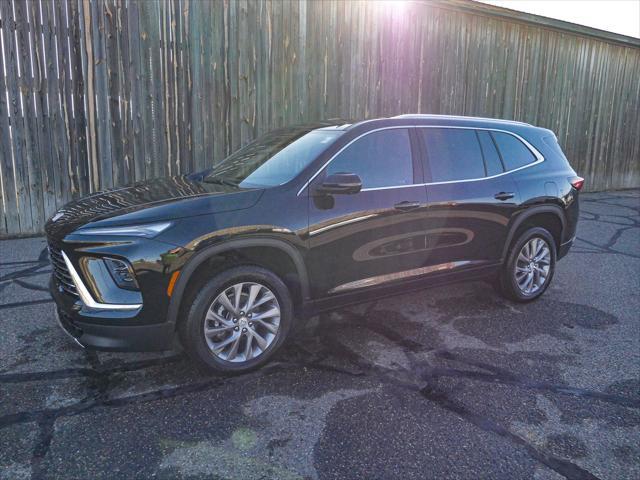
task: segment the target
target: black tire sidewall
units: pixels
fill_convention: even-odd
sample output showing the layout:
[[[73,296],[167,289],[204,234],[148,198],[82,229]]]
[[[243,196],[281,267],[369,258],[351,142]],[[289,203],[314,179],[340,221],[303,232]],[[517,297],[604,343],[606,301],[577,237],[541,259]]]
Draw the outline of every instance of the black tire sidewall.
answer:
[[[293,309],[291,296],[287,287],[276,275],[269,271],[258,267],[244,266],[230,269],[219,274],[204,284],[189,308],[187,316],[180,325],[179,331],[181,341],[186,352],[200,367],[208,371],[228,374],[246,372],[261,366],[271,358],[287,338],[293,322]],[[253,282],[260,283],[268,287],[275,295],[281,310],[279,329],[274,340],[260,356],[246,362],[237,363],[224,361],[215,356],[209,348],[204,337],[203,326],[206,313],[211,304],[219,294],[233,284],[241,282]]]
[[[503,291],[509,298],[519,302],[527,302],[532,301],[540,297],[546,290],[552,282],[555,271],[557,256],[555,241],[551,233],[541,227],[533,227],[523,232],[512,246],[509,252],[508,260],[501,273],[500,283]],[[521,250],[526,243],[535,237],[543,239],[549,247],[551,254],[550,271],[545,283],[540,290],[531,295],[527,295],[521,291],[516,281],[514,273],[515,265],[518,256]]]

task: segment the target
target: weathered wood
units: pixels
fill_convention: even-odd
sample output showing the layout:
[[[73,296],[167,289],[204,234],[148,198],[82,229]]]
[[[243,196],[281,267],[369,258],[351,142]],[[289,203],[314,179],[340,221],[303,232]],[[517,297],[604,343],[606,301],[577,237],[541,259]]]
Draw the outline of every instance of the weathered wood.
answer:
[[[0,227],[0,232],[5,232],[10,235],[15,235],[21,233],[21,207],[16,184],[17,180],[13,157],[14,151],[10,129],[11,123],[12,106],[6,94],[8,85],[6,85],[4,71],[11,72],[11,68],[3,62],[6,54],[5,42],[8,37],[8,26],[7,9],[0,8],[0,40],[1,46],[0,64],[2,68],[0,72],[0,172],[2,184],[2,209]],[[10,82],[14,79],[10,77],[8,78]]]
[[[42,208],[41,225],[48,218],[54,214],[57,209],[53,163],[46,161],[51,156],[51,141],[47,113],[46,66],[44,60],[45,55],[43,38],[44,34],[39,2],[31,0],[27,3],[29,18],[29,35],[32,77],[32,98],[33,102],[37,141],[38,156],[40,161],[40,176],[43,204]]]
[[[6,61],[6,71],[7,77],[6,84],[9,101],[8,108],[10,115],[9,119],[11,127],[12,159],[14,167],[15,186],[21,231],[37,231],[38,225],[33,219],[32,214],[27,154],[25,150],[23,121],[24,109],[20,81],[21,66],[14,34],[17,25],[14,19],[12,5],[8,2],[0,2],[3,23],[2,28],[4,54]]]
[[[462,0],[404,2],[402,8],[391,2],[344,0],[0,0],[1,35],[4,53],[0,85],[0,168],[3,203],[0,216],[0,236],[41,232],[46,218],[67,201],[102,188],[116,187],[144,179],[205,169],[264,132],[288,124],[331,118],[370,118],[411,112],[496,117],[530,122],[554,130],[574,168],[587,179],[586,189],[595,190],[640,186],[640,40]]]
[[[146,179],[165,175],[166,165],[164,155],[164,129],[162,123],[161,99],[160,45],[158,1],[153,1],[138,2],[139,12],[141,55],[141,76],[143,97],[140,107],[143,112],[143,120],[145,127],[145,153]]]
[[[175,4],[175,17],[178,23],[178,73],[177,77],[178,103],[178,113],[177,118],[176,133],[178,137],[177,141],[179,146],[180,164],[183,172],[195,171],[195,167],[192,152],[191,95],[192,91],[191,82],[191,69],[189,35],[189,18],[190,4],[189,0],[178,0]]]
[[[115,2],[111,0],[104,0],[100,13],[102,20],[100,34],[104,47],[102,60],[104,64],[105,86],[105,105],[107,106],[106,127],[109,131],[113,185],[121,185],[126,183],[127,168],[124,159],[124,148],[123,141],[127,137],[123,135],[121,114],[123,90],[120,85],[119,76],[120,46],[118,40],[119,34],[117,30],[117,14]]]
[[[51,47],[52,31],[49,22],[49,14],[48,5],[40,2],[33,2],[36,33],[35,36],[37,45],[35,59],[38,64],[39,77],[38,92],[39,107],[41,111],[40,118],[42,131],[41,136],[44,143],[42,150],[45,158],[43,170],[45,194],[50,199],[45,204],[45,218],[50,217],[64,202],[59,194],[59,188],[62,172],[56,168],[58,161],[56,148],[57,142],[55,125],[50,106],[51,101],[50,96],[57,96],[58,89],[53,90],[54,93],[50,94],[50,87],[57,76],[50,80],[50,66],[54,66],[50,58],[52,53]]]
[[[69,156],[69,144],[63,116],[62,95],[66,92],[59,73],[60,56],[58,49],[56,6],[55,2],[42,2],[41,6],[45,29],[45,36],[46,76],[47,80],[46,85],[47,116],[50,130],[50,156],[46,162],[54,169],[55,190],[57,206],[60,207],[72,199],[71,177],[67,169],[67,160]]]
[[[94,47],[94,67],[95,77],[96,113],[98,132],[98,154],[100,162],[100,172],[101,188],[111,188],[117,185],[117,177],[114,179],[114,165],[118,164],[113,154],[114,148],[113,128],[111,128],[112,118],[112,107],[109,88],[109,72],[107,40],[108,32],[108,25],[107,6],[106,2],[91,2],[91,24],[92,40]]]
[[[188,82],[191,89],[191,94],[188,101],[191,116],[186,118],[190,125],[192,142],[191,147],[191,152],[193,156],[194,167],[197,169],[199,165],[199,159],[202,159],[205,146],[204,134],[203,131],[204,127],[201,120],[204,106],[203,103],[203,47],[202,43],[203,35],[203,24],[204,10],[206,6],[203,2],[193,1],[190,5],[188,16],[188,23],[190,46],[190,75]],[[218,14],[223,15],[223,11]]]
[[[115,31],[118,55],[116,63],[117,79],[117,88],[119,99],[118,109],[120,128],[121,159],[123,168],[122,173],[127,182],[135,181],[134,146],[134,136],[131,106],[131,92],[133,84],[129,81],[128,70],[130,63],[128,20],[128,9],[124,0],[113,0],[113,20],[115,24]]]
[[[33,47],[33,38],[30,20],[30,13],[31,5],[28,1],[14,5],[18,48],[21,63],[20,88],[22,95],[23,115],[23,123],[16,122],[16,129],[23,127],[23,132],[27,164],[32,219],[35,226],[43,226],[45,218],[42,186],[41,163],[42,159],[40,155],[41,146],[39,135],[38,119],[40,115],[35,97],[35,80],[36,70],[31,54]]]
[[[141,64],[142,60],[140,48],[139,13],[138,2],[132,2],[124,5],[121,3],[120,8],[124,10],[126,5],[126,18],[126,33],[123,32],[123,43],[127,43],[128,54],[125,58],[124,67],[127,73],[125,82],[129,85],[130,93],[129,102],[129,113],[128,117],[131,124],[130,137],[130,146],[133,157],[133,178],[129,181],[139,181],[146,178],[144,131],[144,123],[142,119],[142,105],[144,101],[141,77]]]
[[[218,126],[216,115],[216,82],[215,74],[217,54],[214,54],[221,25],[221,15],[216,16],[215,4],[208,2],[201,5],[201,12],[199,26],[201,32],[198,88],[195,88],[196,84],[194,82],[194,91],[201,91],[201,100],[199,122],[201,135],[204,140],[201,145],[196,146],[197,155],[196,162],[196,169],[203,169],[212,164],[213,151],[217,142],[214,136]]]
[[[87,147],[85,109],[84,78],[83,73],[81,44],[82,46],[82,36],[80,28],[80,11],[76,2],[65,2],[65,20],[64,24],[67,30],[67,43],[65,51],[69,82],[64,91],[66,97],[67,107],[71,102],[71,117],[68,124],[69,133],[68,137],[71,148],[69,169],[72,181],[72,192],[75,198],[86,195],[91,191],[90,180],[91,176],[87,159]]]
[[[96,100],[94,80],[94,53],[91,30],[91,7],[90,0],[83,0],[79,5],[81,13],[80,29],[82,36],[81,52],[82,58],[82,72],[85,80],[84,84],[85,88],[84,102],[85,112],[87,119],[86,129],[87,133],[87,143],[88,161],[90,164],[90,175],[91,189],[94,191],[99,189],[101,184],[99,173],[98,140],[98,134],[96,118]]]

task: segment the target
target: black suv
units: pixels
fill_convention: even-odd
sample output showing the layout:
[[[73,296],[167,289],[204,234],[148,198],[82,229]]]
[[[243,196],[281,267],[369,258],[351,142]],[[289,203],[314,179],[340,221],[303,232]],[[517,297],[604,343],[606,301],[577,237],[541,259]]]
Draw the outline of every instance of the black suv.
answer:
[[[552,131],[522,123],[487,119],[426,115],[405,115],[353,123],[334,121],[288,128],[270,132],[206,171],[98,193],[66,205],[45,225],[54,273],[50,284],[61,326],[82,346],[111,350],[159,350],[169,348],[176,336],[196,363],[216,371],[242,371],[265,363],[284,342],[296,318],[425,286],[490,277],[506,297],[523,303],[539,297],[551,283],[556,261],[567,253],[574,239],[578,214],[578,192],[583,185],[563,154]]]

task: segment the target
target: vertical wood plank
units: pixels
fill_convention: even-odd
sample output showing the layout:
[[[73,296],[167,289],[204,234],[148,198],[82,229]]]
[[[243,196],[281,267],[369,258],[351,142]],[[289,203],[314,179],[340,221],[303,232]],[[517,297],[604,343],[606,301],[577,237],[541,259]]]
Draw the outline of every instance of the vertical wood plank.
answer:
[[[103,20],[101,33],[104,40],[104,50],[103,55],[105,82],[106,80],[105,103],[107,107],[106,126],[109,130],[110,158],[113,186],[123,185],[127,183],[129,174],[124,155],[124,142],[127,136],[123,134],[122,109],[123,107],[121,85],[119,74],[120,50],[117,11],[115,0],[103,0],[102,16]]]
[[[24,139],[24,106],[23,95],[20,87],[21,76],[25,69],[20,65],[19,52],[15,34],[17,26],[14,14],[15,2],[0,2],[0,9],[2,9],[3,29],[3,45],[5,49],[5,57],[7,64],[7,90],[9,101],[10,121],[11,129],[12,157],[16,189],[16,195],[19,212],[21,232],[37,231],[37,224],[32,217],[31,198],[31,191],[28,173],[28,165],[27,154]]]
[[[123,7],[127,9],[127,21],[126,25],[127,33],[128,53],[127,76],[126,83],[130,85],[129,114],[129,121],[131,122],[134,177],[135,182],[146,179],[145,129],[143,117],[145,99],[143,93],[142,66],[143,58],[141,54],[139,12],[138,2],[128,0]]]
[[[164,154],[165,148],[162,107],[160,59],[159,5],[157,0],[152,0],[138,3],[140,28],[141,75],[143,96],[140,108],[144,112],[142,116],[144,127],[146,178],[156,178],[164,175],[166,171],[166,166]]]
[[[203,23],[204,11],[208,5],[204,3],[194,1],[189,4],[188,28],[189,32],[190,58],[190,77],[189,82],[192,87],[192,91],[189,100],[189,110],[191,115],[188,120],[190,124],[192,142],[191,147],[193,158],[193,165],[197,170],[203,161],[205,148],[203,126],[201,121],[203,108],[203,65],[204,59],[202,49]]]
[[[127,184],[135,182],[134,139],[134,131],[132,117],[132,93],[133,85],[129,80],[129,70],[131,62],[128,22],[129,10],[124,0],[114,0],[113,5],[113,10],[117,48],[119,54],[116,61],[117,77],[117,88],[119,99],[119,105],[120,139],[123,170],[122,171],[124,178],[123,183]]]
[[[55,185],[56,181],[53,167],[50,132],[47,108],[47,92],[46,69],[44,58],[45,53],[43,40],[44,34],[39,2],[32,0],[27,3],[29,16],[29,24],[30,30],[29,34],[31,64],[33,83],[32,101],[33,101],[38,143],[37,146],[40,165],[41,184],[43,205],[42,206],[43,223],[54,214],[57,209]]]
[[[93,68],[95,61],[92,37],[91,8],[90,0],[83,0],[79,5],[79,9],[81,13],[79,25],[82,39],[81,47],[82,67],[83,78],[85,79],[83,92],[84,96],[84,105],[87,122],[85,128],[87,139],[87,150],[91,191],[95,191],[99,189],[101,184],[98,151],[98,138],[96,111],[95,77]]]
[[[67,29],[67,50],[70,86],[66,93],[67,99],[71,101],[71,116],[69,138],[71,145],[71,162],[70,173],[72,181],[72,193],[79,197],[87,194],[91,191],[90,182],[91,176],[87,149],[84,86],[84,74],[82,64],[81,40],[82,36],[80,28],[80,11],[77,3],[73,1],[67,1],[65,12],[65,25]]]
[[[19,197],[20,193],[17,184],[19,174],[16,170],[14,160],[14,147],[11,134],[12,116],[12,105],[9,95],[10,83],[14,82],[11,65],[3,63],[5,58],[9,60],[5,43],[9,37],[9,23],[8,10],[0,5],[0,38],[1,52],[0,63],[2,67],[0,74],[0,172],[2,184],[2,221],[0,225],[0,235],[16,235],[21,233],[21,222],[25,222],[20,215],[25,210],[21,206]]]
[[[190,0],[178,0],[181,14],[180,25],[181,50],[180,53],[180,71],[179,86],[181,102],[181,115],[180,130],[182,151],[181,156],[187,159],[186,171],[195,171],[195,166],[193,152],[191,113],[192,83],[192,67],[191,48],[189,40],[190,31],[189,22],[189,13],[191,9]]]

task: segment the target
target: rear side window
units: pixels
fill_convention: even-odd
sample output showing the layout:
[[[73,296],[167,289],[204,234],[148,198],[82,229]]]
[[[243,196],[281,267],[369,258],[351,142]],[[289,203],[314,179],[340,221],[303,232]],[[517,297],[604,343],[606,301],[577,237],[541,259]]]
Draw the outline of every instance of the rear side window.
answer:
[[[363,188],[388,187],[413,184],[413,166],[408,129],[387,129],[365,135],[350,145],[333,159],[327,168],[327,175],[338,173],[354,173],[361,177]]]
[[[475,131],[468,129],[426,128],[419,131],[425,146],[432,182],[455,181],[480,178],[485,177],[485,169],[480,145]]]
[[[536,161],[536,158],[530,150],[517,138],[510,134],[499,132],[491,132],[501,156],[503,162],[507,171],[522,167]]]
[[[477,131],[484,159],[487,172],[487,176],[497,175],[504,172],[503,166],[497,150],[493,141],[490,135],[487,131],[483,131]]]

